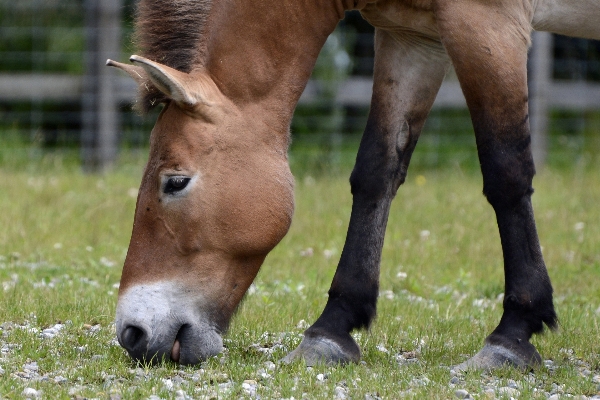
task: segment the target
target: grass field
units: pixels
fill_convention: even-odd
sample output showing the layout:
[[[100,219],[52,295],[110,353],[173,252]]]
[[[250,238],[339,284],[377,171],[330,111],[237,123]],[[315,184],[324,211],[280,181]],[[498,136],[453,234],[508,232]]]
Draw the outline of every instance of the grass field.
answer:
[[[11,154],[4,154],[0,177],[0,398],[220,398],[346,398],[361,399],[392,398],[449,399],[468,392],[473,398],[547,398],[555,394],[593,396],[600,393],[600,177],[594,165],[557,170],[550,167],[540,172],[535,180],[534,203],[543,250],[555,290],[556,305],[561,321],[560,331],[533,339],[547,363],[533,374],[507,369],[491,374],[471,373],[453,377],[448,368],[475,353],[500,318],[503,287],[502,257],[493,211],[481,194],[481,178],[479,172],[450,165],[436,170],[414,169],[394,202],[383,252],[379,314],[370,331],[355,333],[363,352],[363,361],[355,366],[307,368],[300,363],[287,366],[277,362],[300,342],[303,330],[320,312],[344,242],[351,204],[346,167],[315,178],[307,170],[297,171],[296,212],[290,233],[269,256],[226,335],[224,353],[196,367],[179,367],[170,363],[157,367],[136,366],[116,343],[113,323],[120,273],[131,230],[136,193],[144,157],[129,157],[111,172],[101,176],[83,174],[63,156],[47,156],[35,164],[8,164]],[[301,165],[293,153],[293,165]]]

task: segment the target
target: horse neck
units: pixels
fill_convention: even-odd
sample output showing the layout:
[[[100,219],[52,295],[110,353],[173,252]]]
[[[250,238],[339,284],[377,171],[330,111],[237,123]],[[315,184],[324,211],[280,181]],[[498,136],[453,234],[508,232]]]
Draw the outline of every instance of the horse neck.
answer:
[[[215,1],[209,20],[205,66],[223,93],[240,107],[260,107],[262,118],[269,119],[266,123],[276,131],[287,134],[294,108],[309,78],[320,50],[328,36],[334,29],[343,13],[345,0],[285,0],[263,1],[232,0],[228,1]]]

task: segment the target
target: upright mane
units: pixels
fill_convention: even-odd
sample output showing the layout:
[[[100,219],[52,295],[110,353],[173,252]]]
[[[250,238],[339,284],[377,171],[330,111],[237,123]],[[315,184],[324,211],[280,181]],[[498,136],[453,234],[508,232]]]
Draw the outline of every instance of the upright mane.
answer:
[[[201,41],[212,0],[140,0],[137,6],[134,40],[137,48],[144,57],[184,72],[190,72],[194,66],[201,62],[204,48]],[[140,91],[137,107],[141,112],[147,112],[155,105],[166,100],[165,96],[148,82]]]

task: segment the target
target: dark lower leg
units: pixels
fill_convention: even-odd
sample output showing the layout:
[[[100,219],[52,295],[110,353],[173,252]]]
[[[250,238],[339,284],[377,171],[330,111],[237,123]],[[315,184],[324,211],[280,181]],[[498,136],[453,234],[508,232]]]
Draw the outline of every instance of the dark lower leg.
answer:
[[[491,343],[500,343],[518,348],[520,343],[528,342],[533,333],[541,333],[545,324],[554,329],[558,323],[552,300],[552,288],[542,255],[534,220],[533,212],[529,193],[511,208],[505,209],[497,207],[496,212],[504,256],[505,272],[505,283],[504,312],[499,325],[487,339]]]
[[[536,228],[531,200],[532,189],[531,184],[534,172],[527,133],[525,132],[521,141],[498,143],[486,143],[483,149],[497,149],[492,153],[480,152],[481,165],[484,178],[484,192],[495,211],[501,240],[504,260],[505,284],[504,311],[499,326],[486,338],[486,347],[473,358],[461,366],[465,367],[492,368],[508,363],[523,368],[529,368],[540,364],[541,357],[529,340],[533,334],[542,332],[545,324],[552,328],[556,327],[557,319],[552,300],[552,288],[543,258]]]
[[[540,249],[529,195],[525,195],[514,207],[509,209],[497,208],[496,212],[504,256],[505,268],[505,284],[504,311],[498,326],[486,339],[484,348],[472,358],[457,367],[458,370],[467,368],[491,369],[509,365],[524,369],[528,369],[541,365],[542,358],[530,341],[531,335],[542,332],[544,324],[552,328],[556,327],[557,319],[552,300],[552,289]]]
[[[360,358],[360,349],[349,333],[356,328],[368,328],[376,313],[376,306],[379,289],[379,269],[385,231],[391,202],[398,188],[404,181],[408,164],[418,136],[411,132],[410,124],[405,122],[400,133],[404,139],[405,146],[401,148],[389,144],[396,141],[396,133],[382,131],[376,124],[368,124],[360,146],[356,164],[351,177],[351,185],[353,196],[353,205],[346,240],[338,266],[330,288],[328,301],[320,317],[305,333],[305,337],[300,346],[283,360],[288,361],[301,357],[309,364],[320,362],[335,363],[352,361],[357,362]]]
[[[376,313],[376,304],[379,291],[379,269],[384,238],[391,202],[398,188],[404,180],[408,164],[416,142],[416,136],[411,134],[409,124],[405,123],[403,133],[408,139],[408,145],[402,149],[395,149],[384,141],[396,137],[384,132],[377,132],[377,128],[368,126],[360,147],[356,165],[351,177],[351,184],[353,196],[353,206],[345,245],[329,293],[328,301],[320,317],[305,333],[306,337],[327,337],[333,339],[357,361],[360,355],[359,348],[349,334],[353,329],[368,328]],[[390,147],[394,149],[393,153],[389,152]]]
[[[356,200],[354,202],[347,238],[338,267],[331,286],[327,303],[321,315],[317,320],[305,333],[307,337],[316,336],[325,336],[333,338],[358,358],[360,354],[357,346],[348,334],[355,328],[367,328],[375,316],[377,299],[379,290],[379,265],[391,197],[365,205],[366,201]]]

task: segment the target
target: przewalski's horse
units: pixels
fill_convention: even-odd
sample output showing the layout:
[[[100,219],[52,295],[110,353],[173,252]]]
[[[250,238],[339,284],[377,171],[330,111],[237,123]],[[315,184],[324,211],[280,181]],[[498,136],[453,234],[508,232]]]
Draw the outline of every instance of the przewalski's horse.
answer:
[[[287,162],[290,119],[322,46],[347,9],[358,9],[376,28],[376,51],[372,105],[351,179],[353,206],[346,242],[330,289],[327,303],[319,319],[305,332],[304,340],[285,360],[304,358],[307,363],[358,361],[361,352],[349,333],[354,329],[368,327],[375,315],[381,250],[391,201],[404,180],[413,149],[449,65],[455,68],[472,117],[484,181],[483,191],[496,213],[504,257],[505,281],[504,311],[498,327],[487,337],[483,349],[459,367],[494,368],[506,363],[526,368],[538,365],[542,359],[529,340],[532,335],[557,324],[550,283],[538,241],[531,202],[533,170],[528,121],[526,62],[532,28],[588,38],[600,38],[600,3],[596,0],[177,0],[141,0],[138,11],[137,34],[142,56],[131,56],[132,65],[108,61],[131,75],[141,85],[140,107],[165,103],[151,136],[150,155],[139,192],[132,236],[122,275],[116,317],[118,342],[137,360],[169,358],[183,364],[193,364],[222,351],[221,335],[267,254],[287,232],[293,214],[293,181]]]

